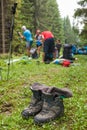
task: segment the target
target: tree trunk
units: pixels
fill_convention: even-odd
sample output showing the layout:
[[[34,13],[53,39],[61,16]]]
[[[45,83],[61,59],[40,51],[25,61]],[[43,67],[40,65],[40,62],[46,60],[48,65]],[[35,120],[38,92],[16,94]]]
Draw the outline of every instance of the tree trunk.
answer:
[[[2,22],[2,50],[4,54],[5,52],[5,32],[4,21],[5,23],[4,16],[4,0],[1,0],[1,10]]]

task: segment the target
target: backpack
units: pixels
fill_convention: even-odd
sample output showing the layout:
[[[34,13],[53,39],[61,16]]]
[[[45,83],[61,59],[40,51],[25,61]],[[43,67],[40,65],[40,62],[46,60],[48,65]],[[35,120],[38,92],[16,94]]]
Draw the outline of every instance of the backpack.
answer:
[[[62,66],[67,67],[69,67],[71,63],[70,62],[69,60],[64,60],[62,64]]]
[[[34,59],[38,58],[37,49],[33,48],[31,48],[30,52],[33,59]]]

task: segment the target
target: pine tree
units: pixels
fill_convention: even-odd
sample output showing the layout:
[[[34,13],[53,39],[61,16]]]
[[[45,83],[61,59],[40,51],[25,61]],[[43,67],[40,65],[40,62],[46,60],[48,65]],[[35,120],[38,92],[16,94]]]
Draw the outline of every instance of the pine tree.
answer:
[[[67,43],[72,44],[77,42],[78,32],[78,31],[76,33],[76,30],[79,30],[74,26],[72,28],[69,17],[68,16],[64,18],[64,29],[65,43]]]
[[[34,3],[35,7],[35,14],[34,12],[35,24],[37,30],[38,28],[42,30],[42,31],[44,30],[48,30],[52,31],[55,36],[55,38],[58,38],[63,39],[63,28],[62,19],[61,19],[58,7],[56,0],[55,1],[53,0],[43,0],[45,1],[41,0],[36,0],[34,1],[35,5]]]
[[[87,44],[87,6],[86,8],[87,4],[87,0],[80,0],[78,3],[79,6],[80,4],[80,8],[77,9],[74,14],[75,18],[80,18],[81,19],[83,24],[84,24],[83,30],[82,30],[80,35],[83,43],[86,42]]]

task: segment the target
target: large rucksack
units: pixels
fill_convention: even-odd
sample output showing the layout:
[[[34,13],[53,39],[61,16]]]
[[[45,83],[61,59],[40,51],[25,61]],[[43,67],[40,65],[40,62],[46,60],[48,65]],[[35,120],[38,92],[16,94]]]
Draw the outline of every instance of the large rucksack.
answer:
[[[64,44],[63,49],[63,58],[65,59],[74,60],[76,58],[73,58],[72,53],[72,45],[70,44]]]

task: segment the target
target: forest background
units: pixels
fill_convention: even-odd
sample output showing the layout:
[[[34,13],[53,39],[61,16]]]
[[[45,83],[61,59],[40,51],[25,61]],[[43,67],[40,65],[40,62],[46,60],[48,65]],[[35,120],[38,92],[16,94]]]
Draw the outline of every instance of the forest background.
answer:
[[[58,2],[57,4],[56,0],[21,0],[16,0],[17,4],[17,8],[15,16],[15,23],[14,36],[14,40],[13,45],[14,51],[21,53],[24,49],[24,42],[18,37],[17,32],[22,30],[21,29],[22,25],[24,25],[32,32],[33,38],[35,34],[37,29],[40,29],[41,31],[48,30],[52,31],[55,37],[55,41],[56,39],[60,39],[62,44],[66,43],[73,44],[82,45],[82,46],[86,44],[87,42],[86,36],[86,32],[83,31],[86,31],[87,26],[83,19],[83,15],[86,18],[87,13],[86,15],[82,14],[80,8],[80,12],[78,8],[75,13],[74,15],[73,13],[73,17],[76,18],[82,17],[83,23],[84,23],[84,27],[82,32],[79,32],[79,28],[78,27],[74,22],[72,26],[70,22],[69,16],[64,17],[66,18],[61,18],[60,11],[59,12]],[[79,2],[78,4],[80,4],[83,8],[83,6],[85,3],[86,5],[85,0],[83,4]]]

